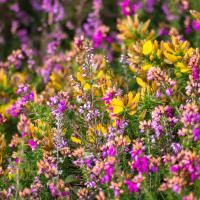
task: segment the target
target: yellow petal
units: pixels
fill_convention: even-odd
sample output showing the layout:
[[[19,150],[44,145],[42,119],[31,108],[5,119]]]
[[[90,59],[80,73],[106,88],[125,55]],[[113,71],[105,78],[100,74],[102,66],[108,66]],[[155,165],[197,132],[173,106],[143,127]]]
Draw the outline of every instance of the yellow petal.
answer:
[[[164,43],[164,41],[162,44],[164,49],[169,52],[172,53],[174,52],[172,48],[170,47],[168,43]]]
[[[106,128],[101,124],[98,124],[97,127],[97,131],[102,132],[104,134],[108,133],[107,132]]]
[[[138,78],[137,76],[136,81],[138,84],[139,85],[143,88],[147,87],[146,86],[146,84],[139,76]]]
[[[189,72],[190,70],[191,69],[187,67],[184,63],[180,62],[178,62],[175,66],[181,69],[179,70],[183,73]]]
[[[157,57],[160,58],[161,56],[161,50],[158,49],[156,53]]]
[[[188,41],[186,41],[182,43],[181,48],[182,50],[186,50],[188,45],[189,45]]]
[[[180,62],[179,61],[176,65],[176,67],[181,68],[186,68],[186,65],[184,63]]]
[[[129,66],[130,70],[135,73],[137,72],[136,68],[133,66]]]
[[[97,79],[98,77],[99,79],[103,77],[104,74],[102,70],[100,70],[97,75]]]
[[[130,92],[128,94],[128,105],[132,103],[133,101],[133,94],[134,93]]]
[[[134,100],[134,101],[137,105],[140,99],[140,93],[139,92],[135,95]]]
[[[147,111],[147,109],[143,110],[139,117],[140,120],[143,120],[145,118]]]
[[[87,91],[91,88],[90,84],[86,83],[83,88],[86,92]]]
[[[14,175],[10,173],[8,173],[8,178],[9,180],[13,179]]]
[[[187,52],[188,56],[191,57],[194,52],[194,49],[193,48],[189,48]]]
[[[142,66],[141,65],[142,70],[147,71],[152,67],[152,64],[146,64]]]
[[[151,40],[149,40],[144,43],[142,52],[144,55],[148,55],[152,52],[153,48],[153,42],[152,44]]]
[[[115,98],[112,100],[111,101],[111,105],[113,108],[113,112],[114,114],[118,114],[122,112],[124,109],[124,104],[122,100]]]
[[[85,81],[81,75],[80,71],[79,73],[78,71],[76,77],[81,83],[82,84],[86,83],[85,82]]]
[[[71,139],[71,141],[77,144],[81,144],[83,142],[81,140],[76,137],[72,136]]]
[[[181,56],[176,56],[172,54],[165,52],[163,52],[163,53],[167,59],[168,60],[173,63],[177,62],[180,58],[181,60]]]
[[[190,69],[186,68],[184,68],[180,70],[182,73],[186,73],[190,71]]]
[[[127,143],[131,143],[131,140],[129,136],[125,136],[125,139]]]
[[[129,109],[128,114],[130,115],[134,115],[136,113],[136,109],[140,98],[140,93],[137,93],[134,98],[132,96],[129,100],[128,103],[127,107],[128,105],[128,111]]]
[[[87,137],[88,135],[88,139],[90,143],[94,143],[95,139],[95,138],[93,130],[88,130]]]

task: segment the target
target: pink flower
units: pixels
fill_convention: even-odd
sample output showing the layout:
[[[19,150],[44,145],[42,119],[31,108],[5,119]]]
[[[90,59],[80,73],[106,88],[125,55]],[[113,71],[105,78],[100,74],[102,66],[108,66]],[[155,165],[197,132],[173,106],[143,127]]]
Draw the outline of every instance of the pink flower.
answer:
[[[166,92],[167,96],[172,96],[172,90],[168,88],[167,88],[165,92]]]
[[[37,147],[37,143],[33,140],[29,140],[28,143],[28,144],[31,148],[33,152]]]
[[[25,132],[23,132],[21,133],[22,137],[26,137],[27,135],[27,133]]]
[[[181,192],[181,188],[180,187],[178,184],[174,184],[172,187],[172,189],[174,192],[179,194]]]
[[[15,160],[16,164],[19,164],[21,162],[20,158],[17,157]]]
[[[161,96],[161,92],[159,88],[156,93],[156,97],[159,98]]]

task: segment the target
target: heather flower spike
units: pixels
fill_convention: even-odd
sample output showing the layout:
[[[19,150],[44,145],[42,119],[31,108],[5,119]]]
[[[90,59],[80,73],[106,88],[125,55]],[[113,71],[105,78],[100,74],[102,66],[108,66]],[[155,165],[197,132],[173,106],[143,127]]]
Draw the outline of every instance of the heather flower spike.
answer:
[[[48,199],[87,200],[130,200],[135,199],[150,200],[165,199],[200,200],[200,61],[199,41],[200,25],[200,6],[198,0],[93,0],[72,1],[56,0],[39,0],[19,1],[0,0],[0,163],[0,199],[11,200],[15,199],[32,200]]]

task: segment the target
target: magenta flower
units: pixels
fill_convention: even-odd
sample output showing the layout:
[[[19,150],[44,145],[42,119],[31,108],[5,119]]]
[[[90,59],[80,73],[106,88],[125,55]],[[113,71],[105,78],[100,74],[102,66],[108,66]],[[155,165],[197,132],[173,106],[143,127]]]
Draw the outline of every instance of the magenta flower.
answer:
[[[197,81],[199,78],[199,70],[197,66],[193,66],[192,71],[192,75],[194,80]]]
[[[131,14],[131,4],[130,0],[125,0],[120,3],[121,11],[124,16],[127,16]]]
[[[178,165],[174,165],[170,167],[172,168],[170,169],[172,173],[177,173],[180,169]]]
[[[104,175],[101,179],[101,184],[103,184],[107,183],[111,181],[111,176],[110,176],[108,174]]]
[[[116,126],[119,127],[121,122],[120,121],[118,118],[116,121]]]
[[[20,158],[17,157],[15,160],[16,164],[19,164],[21,162]]]
[[[149,163],[148,158],[144,156],[145,157],[139,157],[134,163],[133,161],[132,168],[133,170],[137,170],[139,172],[144,173],[148,173],[148,167]]]
[[[198,20],[193,20],[192,22],[192,26],[195,31],[200,31],[200,22],[196,21]]]
[[[106,94],[105,95],[102,99],[104,101],[105,101],[106,104],[109,104],[112,99],[113,99],[114,95],[114,93],[112,92]]]
[[[101,179],[101,184],[104,184],[110,182],[112,178],[112,176],[114,172],[114,167],[108,163],[107,164],[106,163],[104,167],[105,173],[105,174]]]
[[[155,173],[158,171],[158,167],[156,166],[152,166],[151,169],[152,172]]]
[[[194,141],[197,141],[199,139],[200,135],[200,128],[195,128],[193,131]]]
[[[33,140],[29,140],[28,143],[28,144],[31,148],[33,152],[37,147],[37,143]]]
[[[126,181],[125,179],[125,184],[127,185],[130,192],[139,192],[139,187],[138,189],[137,183],[130,181],[132,180],[127,179]]]
[[[59,104],[58,105],[58,111],[62,113],[63,112],[64,112],[66,108],[66,104],[65,100],[60,100]]]
[[[93,38],[94,48],[98,48],[101,44],[104,38],[101,30],[98,31],[94,34],[92,40]]]
[[[110,147],[107,151],[107,155],[110,156],[115,156],[116,155],[116,151],[114,147]]]

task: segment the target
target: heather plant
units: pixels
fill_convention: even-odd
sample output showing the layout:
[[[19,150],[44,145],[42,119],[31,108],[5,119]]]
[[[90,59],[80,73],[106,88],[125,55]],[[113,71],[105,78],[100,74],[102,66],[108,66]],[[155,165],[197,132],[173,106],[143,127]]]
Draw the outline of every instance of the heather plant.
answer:
[[[54,0],[22,1],[14,1],[0,0],[0,25],[0,45],[2,49],[0,53],[1,58],[0,65],[0,199],[14,200],[37,199],[95,199],[99,200],[112,199],[118,200],[133,199],[165,199],[196,200],[200,198],[200,61],[199,43],[200,27],[199,1],[173,0],[135,0],[105,1],[101,0],[65,1]]]

